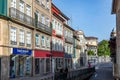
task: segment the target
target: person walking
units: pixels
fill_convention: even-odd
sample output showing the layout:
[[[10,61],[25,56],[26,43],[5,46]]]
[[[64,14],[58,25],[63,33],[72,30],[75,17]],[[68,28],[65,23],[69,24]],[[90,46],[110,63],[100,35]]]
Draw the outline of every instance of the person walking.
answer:
[[[64,80],[67,80],[68,70],[67,66],[64,71]]]

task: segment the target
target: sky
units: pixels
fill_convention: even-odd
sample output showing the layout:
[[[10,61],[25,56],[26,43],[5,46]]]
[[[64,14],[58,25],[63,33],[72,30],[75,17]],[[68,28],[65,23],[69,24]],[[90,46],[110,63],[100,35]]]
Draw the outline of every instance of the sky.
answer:
[[[112,30],[116,25],[115,19],[115,15],[113,14],[111,14],[112,4],[112,0],[52,0],[55,5],[67,16],[72,20],[69,21],[69,25],[72,26],[73,29],[78,30],[83,30],[86,37],[87,36],[93,36],[98,37],[98,41],[100,41],[104,39],[109,39],[110,35],[110,33]]]

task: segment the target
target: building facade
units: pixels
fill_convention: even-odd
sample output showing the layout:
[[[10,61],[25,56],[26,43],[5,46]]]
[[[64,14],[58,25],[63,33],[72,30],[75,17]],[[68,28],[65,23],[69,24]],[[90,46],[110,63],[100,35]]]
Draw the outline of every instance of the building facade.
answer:
[[[80,40],[79,36],[78,31],[74,31],[74,38],[72,39],[74,39],[73,52],[73,69],[77,69],[80,68],[80,51],[81,49]]]
[[[93,55],[88,55],[88,59],[90,63],[91,61],[91,65],[93,62],[93,65],[97,63],[98,59],[97,56],[97,52],[98,38],[96,37],[86,37],[86,42],[87,50],[87,54],[89,50],[92,51],[93,51]]]
[[[36,76],[42,76],[46,74],[51,73],[51,56],[50,58],[51,52],[51,48],[50,44],[51,40],[51,32],[52,30],[50,26],[51,16],[51,0],[33,0],[33,10],[32,12],[34,20],[34,25],[35,27],[33,37],[34,35],[33,39],[35,41],[33,42],[34,44],[33,48],[34,52],[33,67],[34,67],[33,70],[33,75]]]
[[[112,5],[112,14],[116,14],[116,36],[117,34],[116,39],[116,63],[114,67],[115,67],[114,73],[114,77],[118,80],[120,79],[120,53],[119,55],[120,51],[120,46],[119,48],[120,44],[120,26],[119,28],[120,24],[120,21],[119,23],[120,19],[119,17],[120,15],[120,1],[118,0],[113,0]]]
[[[52,64],[53,68],[53,72],[54,72],[58,69],[60,69],[64,67],[64,47],[63,46],[64,42],[64,38],[63,34],[64,36],[63,31],[63,24],[66,18],[67,19],[69,18],[65,16],[64,16],[62,12],[52,3],[52,58],[53,66]]]
[[[51,67],[50,69],[51,64],[50,55],[50,50],[51,32],[50,24],[51,16],[51,0],[45,0],[41,2],[38,0],[1,0],[0,3],[1,10],[0,13],[0,29],[2,33],[0,33],[1,40],[0,41],[0,45],[1,45],[0,49],[1,59],[0,57],[1,62],[1,66],[0,64],[1,69],[0,76],[1,80],[8,80],[12,78],[18,79],[18,78],[34,76],[39,76],[51,72]]]
[[[83,67],[88,65],[88,61],[87,63],[88,60],[86,51],[87,49],[86,45],[86,41],[84,33],[82,30],[78,30],[77,33],[80,39],[80,47],[81,45],[80,52],[80,66]]]
[[[73,59],[72,61],[73,55],[73,42],[74,44],[73,37],[74,29],[70,27],[67,23],[64,23],[64,63],[65,67],[69,67],[67,68],[72,69],[73,68],[73,64],[72,66],[73,63]]]

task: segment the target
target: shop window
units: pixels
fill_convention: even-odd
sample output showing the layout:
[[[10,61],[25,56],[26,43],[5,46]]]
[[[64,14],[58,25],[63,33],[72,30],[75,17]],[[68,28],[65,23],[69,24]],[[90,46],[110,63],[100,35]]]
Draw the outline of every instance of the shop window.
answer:
[[[10,30],[10,43],[13,45],[17,45],[17,40],[16,37],[17,39],[16,33],[17,35],[17,29],[15,27],[11,27]]]
[[[46,72],[50,72],[50,59],[46,59]]]
[[[39,74],[40,73],[40,69],[39,60],[37,57],[35,60],[35,74]]]
[[[27,56],[29,57],[26,57],[25,62],[25,75],[29,75],[28,76],[31,74],[31,57]]]
[[[26,75],[28,76],[29,75],[30,77],[31,71],[31,57],[29,56],[25,56],[15,55],[11,55],[10,58],[10,78],[15,78],[17,76],[22,77]],[[25,75],[24,73],[25,71]]]

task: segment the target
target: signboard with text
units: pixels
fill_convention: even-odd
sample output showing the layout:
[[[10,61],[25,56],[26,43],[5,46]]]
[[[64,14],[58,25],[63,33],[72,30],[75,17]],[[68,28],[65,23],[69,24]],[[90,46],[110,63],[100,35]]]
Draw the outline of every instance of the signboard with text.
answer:
[[[32,54],[32,50],[28,49],[20,48],[12,48],[12,54],[16,54],[27,55],[31,55]]]

